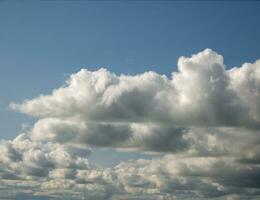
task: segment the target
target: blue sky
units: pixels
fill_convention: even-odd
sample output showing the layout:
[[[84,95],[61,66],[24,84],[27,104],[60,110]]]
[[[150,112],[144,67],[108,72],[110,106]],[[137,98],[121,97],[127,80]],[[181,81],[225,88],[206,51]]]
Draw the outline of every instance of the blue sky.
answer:
[[[187,176],[188,184],[194,181],[188,174],[197,173],[214,181],[227,169],[227,173],[217,184],[223,185],[224,191],[215,190],[216,184],[209,184],[198,178],[196,182],[200,187],[196,188],[191,184],[191,191],[179,195],[186,195],[194,190],[206,197],[220,199],[226,195],[241,195],[242,200],[250,196],[258,198],[260,193],[257,189],[253,195],[249,189],[237,194],[237,180],[243,178],[240,186],[246,188],[248,183],[259,189],[259,165],[243,169],[240,162],[260,163],[258,147],[253,141],[258,141],[259,137],[254,128],[259,126],[260,117],[257,95],[251,91],[260,91],[257,74],[259,63],[247,70],[240,72],[242,83],[236,73],[239,69],[234,69],[234,74],[220,73],[222,65],[218,55],[223,55],[226,68],[238,67],[247,62],[253,63],[260,58],[260,2],[255,1],[45,1],[0,1],[0,140],[9,140],[18,153],[13,155],[7,142],[0,142],[0,152],[3,158],[0,162],[0,178],[9,176],[3,173],[11,171],[18,165],[18,169],[12,175],[41,176],[30,166],[39,166],[40,172],[49,172],[45,182],[56,180],[55,174],[64,168],[59,157],[53,157],[49,160],[50,166],[40,160],[63,148],[70,156],[76,172],[82,170],[82,165],[78,166],[78,158],[84,160],[89,154],[78,148],[78,141],[71,140],[67,142],[77,147],[67,147],[67,143],[60,147],[59,141],[50,141],[52,149],[44,142],[21,136],[19,141],[11,140],[23,131],[27,124],[39,126],[30,133],[45,138],[45,129],[41,127],[39,121],[59,135],[61,130],[65,141],[71,133],[83,124],[99,122],[91,128],[75,134],[85,139],[86,144],[94,146],[89,161],[104,167],[110,167],[112,173],[119,174],[117,181],[134,190],[136,185],[152,181],[148,177],[155,172],[159,176],[155,178],[170,185],[164,187],[159,184],[158,194],[173,195],[168,187],[178,184],[173,177],[165,178],[163,172],[180,176]],[[97,112],[91,115],[76,97],[72,103],[67,98],[70,94],[70,90],[63,96],[51,96],[52,100],[46,99],[32,99],[42,94],[50,94],[52,90],[63,85],[72,73],[76,73],[83,68],[94,71],[102,67],[117,74],[127,74],[126,79],[130,86],[138,83],[132,81],[133,76],[150,70],[169,77],[165,83],[155,75],[143,74],[143,80],[147,85],[136,85],[137,91],[128,90],[122,91],[122,99],[115,95],[121,107],[112,106],[111,110],[99,110],[94,102],[91,106]],[[180,111],[174,107],[175,103],[170,102],[173,118],[168,119],[174,125],[161,122],[166,118],[153,110],[154,107],[164,110],[165,99],[154,105],[150,101],[155,95],[159,86],[170,99],[176,96],[175,88],[183,92],[185,98],[193,101],[196,113],[188,107]],[[84,117],[79,119],[76,129],[71,122],[68,131],[62,129],[71,118],[59,113],[53,105],[58,98],[61,108],[67,109],[79,104],[79,109],[70,115],[78,116],[86,111]],[[16,199],[30,198],[40,199],[54,195],[37,189],[32,194],[17,187]],[[165,89],[173,71],[177,71],[177,61],[180,56],[185,56],[188,63],[182,62],[183,71],[176,75],[180,77],[173,84],[174,91]],[[193,70],[200,79],[194,79],[185,67],[197,59],[202,71]],[[120,175],[133,168],[140,178],[147,170],[147,177],[138,182],[136,174],[130,174],[129,185]],[[122,136],[127,137],[129,126],[133,134],[135,130],[139,130],[141,137],[132,143],[127,143]],[[204,101],[205,105],[196,102],[196,94],[203,90],[210,98]],[[135,162],[120,166],[116,169],[112,168],[122,161],[133,160],[144,157],[146,164]],[[132,122],[131,111],[136,109],[136,101],[141,105],[134,115],[141,125],[147,128],[142,129]],[[124,121],[128,126],[118,130],[117,123],[121,124],[120,113],[124,119],[125,110],[130,111]],[[75,80],[79,82],[81,77],[95,77],[82,70]],[[98,71],[98,81],[113,75]],[[22,161],[12,160],[16,155],[33,156]],[[232,80],[232,92],[226,91],[227,77]],[[121,187],[114,191],[115,195],[131,195],[127,191],[122,192]],[[180,151],[189,158],[185,161],[174,156]],[[109,125],[107,133],[102,133],[104,118]],[[168,157],[163,154],[147,154],[147,149],[154,153],[158,151],[168,152]],[[111,142],[110,129],[114,131],[112,135],[116,139],[118,131],[120,136],[118,140]],[[16,103],[17,112],[8,107],[11,101]],[[204,84],[211,84],[215,91],[205,90]],[[203,166],[213,170],[212,174],[204,174]],[[54,122],[49,119],[56,110],[58,114]],[[230,166],[239,166],[235,172],[230,174]],[[30,141],[28,147],[21,150],[24,141]],[[234,149],[230,148],[225,141],[234,142]],[[198,155],[206,160],[198,162],[194,161]],[[2,165],[10,159],[14,167],[9,169],[10,164]],[[115,94],[122,89],[121,85],[116,85]],[[246,107],[254,117],[244,114]],[[186,144],[183,140],[184,136],[192,141]],[[53,109],[50,115],[44,115],[49,108]],[[188,163],[192,163],[185,168],[179,167]],[[113,77],[120,83],[126,81]],[[87,170],[97,170],[84,165]],[[182,102],[182,95],[175,98]],[[216,84],[218,80],[223,81],[222,85]],[[125,148],[130,148],[135,151],[128,152]],[[96,133],[96,138],[92,138],[92,132]],[[117,152],[115,148],[121,148],[122,152]],[[215,82],[211,77],[220,78]],[[30,117],[39,113],[38,118]],[[149,130],[152,138],[148,133],[142,130]],[[198,154],[189,154],[196,150]],[[194,58],[187,58],[196,53]],[[217,159],[212,164],[211,158]],[[98,199],[95,192],[93,199]],[[226,126],[234,128],[225,130]],[[154,106],[149,113],[150,105]],[[145,111],[144,117],[142,111],[143,106]],[[211,75],[209,83],[207,75]],[[27,104],[22,102],[28,98]],[[31,104],[34,100],[39,104]],[[146,125],[147,120],[152,127]],[[170,162],[176,158],[175,164]],[[23,166],[25,171],[19,171]],[[203,169],[197,172],[193,169]],[[248,79],[250,70],[253,71]],[[188,75],[182,76],[185,71]],[[249,93],[242,91],[248,89]],[[169,165],[173,167],[162,168]],[[42,156],[37,160],[38,155]]]

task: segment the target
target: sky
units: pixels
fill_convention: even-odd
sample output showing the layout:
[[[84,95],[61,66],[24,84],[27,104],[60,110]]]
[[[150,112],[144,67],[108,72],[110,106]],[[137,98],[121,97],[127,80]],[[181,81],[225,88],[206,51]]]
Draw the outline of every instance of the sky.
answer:
[[[260,138],[259,134],[260,120],[260,98],[260,45],[260,3],[255,1],[80,1],[0,1],[0,137],[0,183],[0,196],[6,199],[81,199],[85,195],[89,199],[222,199],[231,200],[260,198],[260,158]],[[234,143],[234,147],[230,147],[229,143]]]

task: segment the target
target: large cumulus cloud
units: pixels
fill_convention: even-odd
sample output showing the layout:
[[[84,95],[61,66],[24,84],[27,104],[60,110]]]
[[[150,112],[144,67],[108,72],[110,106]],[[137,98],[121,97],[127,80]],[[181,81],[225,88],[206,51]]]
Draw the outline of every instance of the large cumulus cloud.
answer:
[[[16,187],[16,192],[9,194],[14,198],[19,196],[24,199],[33,198],[81,199],[85,195],[89,199],[199,199],[203,198],[232,199],[258,199],[260,194],[260,138],[259,134],[260,116],[260,60],[252,64],[247,63],[239,67],[230,68],[225,66],[223,57],[210,49],[206,49],[188,58],[180,57],[177,70],[173,72],[171,78],[152,72],[135,75],[117,75],[105,69],[101,69],[93,72],[83,69],[76,74],[72,74],[65,84],[48,95],[44,95],[18,103],[10,103],[11,108],[39,119],[27,132],[10,141],[2,141],[0,145],[1,156],[0,161],[1,192]],[[122,149],[160,153],[160,157],[153,160],[140,160],[122,163],[111,169],[102,169],[90,164],[88,158],[91,146],[98,147],[111,147]]]
[[[99,146],[135,146],[133,142],[136,130],[140,138],[147,137],[151,138],[160,135],[165,142],[180,139],[179,132],[186,132],[180,130],[191,126],[208,127],[224,126],[258,128],[260,124],[259,94],[260,80],[258,75],[259,61],[254,64],[246,64],[239,68],[225,69],[223,57],[210,49],[207,49],[189,58],[181,57],[178,62],[178,71],[173,73],[171,79],[153,72],[147,72],[136,76],[124,75],[119,76],[104,69],[93,72],[83,69],[79,72],[72,75],[65,85],[55,90],[49,95],[42,95],[36,98],[25,101],[21,104],[10,103],[11,108],[42,119],[33,127],[33,133],[36,138],[49,137],[64,142],[69,141],[76,136],[83,139],[86,143]]]

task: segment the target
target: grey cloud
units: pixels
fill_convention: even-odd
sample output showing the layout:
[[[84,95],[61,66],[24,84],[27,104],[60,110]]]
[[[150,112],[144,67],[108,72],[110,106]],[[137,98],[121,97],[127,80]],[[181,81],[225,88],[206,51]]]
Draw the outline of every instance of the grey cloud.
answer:
[[[12,195],[17,195],[29,188],[31,191],[24,196],[34,199],[41,197],[62,199],[67,198],[80,199],[85,195],[90,199],[136,199],[140,198],[153,199],[204,199],[217,198],[221,199],[228,198],[240,198],[257,199],[260,194],[259,174],[260,170],[259,165],[255,164],[241,162],[236,158],[240,157],[234,153],[230,154],[214,156],[204,156],[194,153],[194,147],[185,154],[169,154],[165,156],[150,160],[139,160],[121,163],[113,168],[103,169],[97,168],[88,162],[89,150],[81,146],[70,144],[63,144],[48,142],[34,141],[27,135],[23,134],[11,141],[2,142],[2,145],[8,142],[15,151],[19,151],[22,159],[18,160],[7,159],[3,157],[0,161],[2,171],[1,176],[1,185],[10,188],[18,187]],[[230,134],[234,134],[234,130],[229,130]],[[8,173],[14,175],[8,178]],[[235,151],[230,148],[230,152]],[[17,199],[22,199],[23,195]]]
[[[184,134],[188,132],[188,128],[178,128],[173,126],[165,125],[164,126],[148,123],[144,124],[134,123],[93,123],[91,122],[79,124],[75,122],[54,119],[52,118],[46,118],[38,121],[34,126],[31,131],[32,138],[37,141],[43,140],[50,141],[54,141],[62,143],[72,142],[74,143],[87,144],[91,146],[104,147],[113,147],[135,149],[140,149],[146,151],[168,151],[177,152],[186,149],[188,144],[183,138]]]
[[[200,158],[196,157],[192,158],[184,158],[172,156],[167,156],[159,160],[147,161],[141,160],[134,163],[122,163],[116,169],[124,183],[124,186],[135,193],[136,192],[133,188],[138,187],[138,183],[145,183],[149,187],[144,187],[140,186],[141,191],[147,190],[148,193],[153,187],[158,192],[175,195],[177,191],[183,194],[181,195],[190,193],[190,198],[203,198],[226,196],[233,193],[244,195],[259,195],[260,190],[259,177],[259,166],[252,167],[239,164],[230,158]],[[131,187],[133,183],[135,187]]]
[[[0,145],[0,149],[4,149],[1,151],[0,165],[2,169],[4,169],[2,178],[9,178],[8,174],[12,174],[22,178],[26,176],[35,176],[44,177],[48,176],[49,172],[57,168],[82,168],[86,169],[90,166],[88,160],[86,156],[89,155],[90,150],[85,147],[78,147],[74,145],[62,145],[57,143],[43,142],[36,142],[32,141],[30,137],[26,134],[22,134],[18,136],[18,137],[11,141],[5,141]],[[13,159],[14,155],[7,151],[2,151],[6,150],[6,146],[10,148],[7,149],[12,149],[11,153],[12,152],[18,152],[19,159]]]

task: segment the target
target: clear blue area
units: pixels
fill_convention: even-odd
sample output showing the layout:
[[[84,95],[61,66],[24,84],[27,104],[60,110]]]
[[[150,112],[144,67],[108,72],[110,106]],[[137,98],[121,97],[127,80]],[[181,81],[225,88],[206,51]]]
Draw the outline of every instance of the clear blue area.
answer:
[[[20,102],[25,99],[34,97],[42,93],[48,93],[53,89],[64,83],[69,74],[76,72],[83,67],[93,70],[104,67],[117,73],[135,74],[150,70],[169,75],[176,69],[176,63],[179,56],[188,56],[209,47],[223,55],[227,66],[237,66],[245,62],[253,62],[260,57],[260,2],[254,1],[245,2],[223,1],[200,2],[178,1],[96,1],[0,1],[0,109],[0,138],[13,138],[18,132],[23,122],[31,123],[33,119],[28,118],[27,116],[10,111],[7,107],[10,101]]]

